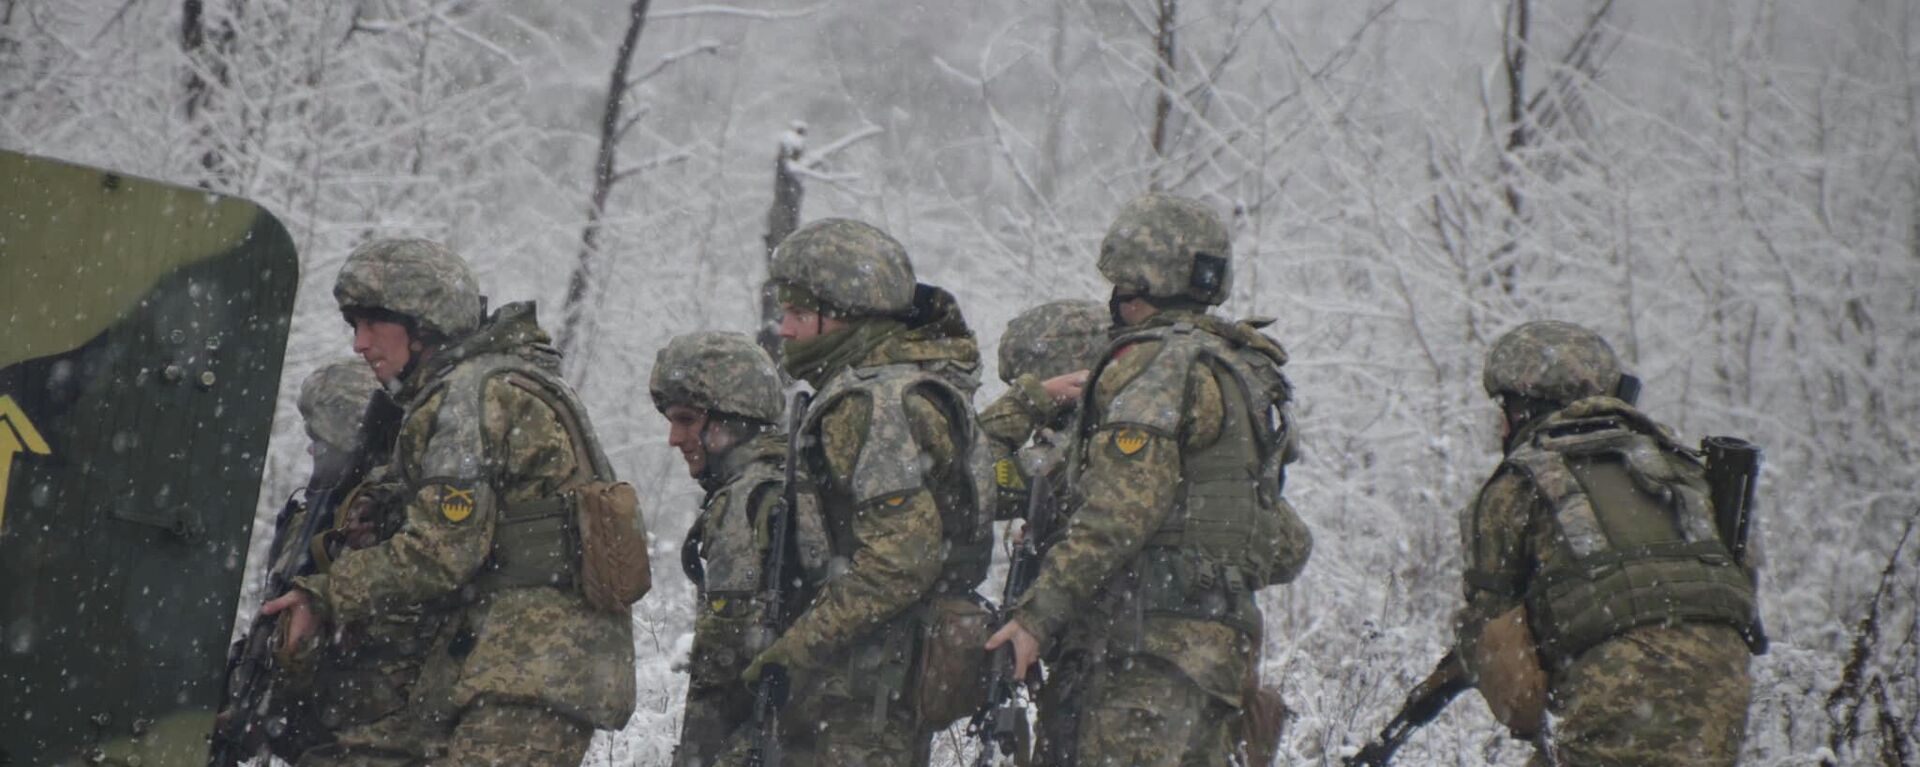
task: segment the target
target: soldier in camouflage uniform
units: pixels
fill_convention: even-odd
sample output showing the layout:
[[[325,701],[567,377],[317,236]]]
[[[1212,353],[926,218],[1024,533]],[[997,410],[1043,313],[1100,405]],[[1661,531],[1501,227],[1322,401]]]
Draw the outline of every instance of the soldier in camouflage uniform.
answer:
[[[767,522],[774,508],[782,502],[786,443],[780,424],[784,410],[779,374],[772,359],[747,335],[705,331],[676,337],[658,355],[649,381],[653,404],[670,422],[669,443],[682,452],[691,473],[707,495],[681,549],[683,570],[698,590],[694,639],[689,661],[690,678],[679,743],[672,762],[677,767],[709,767],[757,733],[740,731],[751,720],[754,695],[740,684],[739,675],[769,640],[755,637],[762,608],[759,600],[769,539]],[[825,534],[810,496],[804,496],[796,519],[795,576],[787,581],[817,581],[826,560]],[[805,604],[805,594],[795,594],[784,601],[795,608]]]
[[[296,403],[310,441],[308,450],[313,469],[304,488],[288,504],[276,519],[269,570],[280,570],[287,561],[304,553],[312,542],[301,538],[312,503],[325,500],[329,492],[346,477],[359,447],[361,419],[380,384],[364,361],[345,358],[320,367],[303,382]],[[331,740],[333,727],[320,717],[313,693],[313,662],[305,660],[275,667],[283,677],[276,686],[281,692],[271,700],[279,715],[289,723],[273,738],[272,749],[277,756],[291,761],[309,747]]]
[[[1081,713],[1077,756],[1079,765],[1222,765],[1239,753],[1234,735],[1262,621],[1254,591],[1294,579],[1310,555],[1310,532],[1280,496],[1291,445],[1283,351],[1253,323],[1226,321],[1206,312],[1229,292],[1230,237],[1213,212],[1195,201],[1153,193],[1125,205],[1102,244],[1098,268],[1115,286],[1110,308],[1122,331],[1090,382],[1074,449],[1078,506],[1042,564],[1040,577],[988,645],[1014,644],[1017,668],[1024,670],[1046,645],[1059,644],[1068,662],[1083,664],[1084,688],[1071,696]]]
[[[1010,389],[981,412],[980,421],[1001,458],[995,463],[996,519],[1025,519],[1030,512],[1031,493],[1045,486],[1056,533],[1072,501],[1066,468],[1067,454],[1087,375],[1107,350],[1111,320],[1106,306],[1090,300],[1059,300],[1028,309],[1010,321],[998,345],[999,375]],[[1049,655],[1045,683],[1035,696],[1036,720],[1033,748],[1037,764],[1068,767],[1074,763],[1076,711],[1069,694],[1080,685],[1078,675],[1057,654]],[[1043,535],[1042,547],[1059,537],[1023,528],[1019,535]]]
[[[931,726],[910,702],[930,684],[911,667],[928,618],[955,604],[970,604],[991,560],[991,521],[986,513],[991,457],[969,401],[977,385],[978,349],[950,294],[917,283],[902,245],[871,225],[832,218],[804,226],[778,245],[769,277],[782,305],[783,367],[819,390],[802,426],[805,449],[798,457],[819,499],[832,552],[831,574],[802,614],[742,675],[752,685],[771,668],[791,675],[793,702],[782,715],[788,760],[795,765],[921,765],[927,761]]]
[[[296,579],[298,589],[263,606],[266,613],[289,612],[288,645],[298,646],[319,636],[342,635],[360,657],[390,660],[405,672],[387,677],[395,684],[341,688],[336,696],[373,696],[380,702],[377,719],[343,728],[334,744],[303,754],[301,765],[502,764],[577,765],[595,729],[618,729],[631,714],[635,695],[631,615],[593,609],[579,593],[569,490],[587,481],[613,477],[578,401],[558,376],[558,357],[528,304],[512,304],[483,317],[484,300],[466,263],[443,246],[425,240],[381,240],[356,248],[342,269],[333,291],[345,317],[355,327],[355,348],[405,409],[391,461],[363,484],[342,515],[366,518],[374,540],[346,547],[318,573]]]
[[[1718,539],[1702,463],[1663,427],[1614,395],[1621,378],[1619,363],[1604,339],[1581,327],[1562,322],[1530,322],[1496,340],[1484,368],[1484,389],[1502,405],[1504,459],[1462,516],[1466,604],[1455,620],[1462,654],[1494,713],[1519,736],[1534,737],[1567,765],[1733,765],[1741,749],[1749,694],[1748,643],[1760,643],[1751,575]],[[1545,706],[1553,714],[1551,734],[1540,738]]]

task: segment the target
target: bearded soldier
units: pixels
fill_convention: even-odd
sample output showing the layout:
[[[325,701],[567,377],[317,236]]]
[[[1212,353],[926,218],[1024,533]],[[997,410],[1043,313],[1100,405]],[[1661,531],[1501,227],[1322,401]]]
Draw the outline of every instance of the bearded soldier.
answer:
[[[1498,339],[1487,356],[1483,386],[1502,408],[1504,459],[1462,517],[1466,604],[1455,620],[1461,654],[1495,716],[1516,733],[1554,751],[1537,762],[1573,765],[1732,765],[1740,752],[1750,688],[1748,646],[1761,643],[1751,574],[1731,557],[1717,530],[1703,465],[1667,429],[1615,396],[1622,372],[1611,346],[1588,329],[1562,322],[1529,322]],[[1547,710],[1554,714],[1551,736],[1540,737]]]
[[[782,307],[783,367],[819,390],[803,422],[801,462],[818,496],[834,559],[831,574],[810,604],[742,676],[753,684],[765,673],[790,674],[795,697],[783,719],[788,760],[797,765],[925,765],[932,731],[977,708],[985,691],[959,689],[968,674],[980,675],[985,660],[976,640],[951,627],[957,620],[984,632],[987,617],[971,590],[983,579],[991,558],[991,523],[985,512],[990,456],[969,403],[978,365],[977,344],[948,293],[918,284],[903,246],[875,227],[848,219],[827,219],[804,226],[779,244],[769,275]],[[956,638],[975,669],[942,667]]]
[[[754,630],[762,608],[756,599],[763,584],[771,513],[782,500],[786,440],[779,427],[784,411],[781,382],[773,361],[749,336],[734,333],[704,332],[675,337],[658,353],[648,386],[654,404],[669,422],[669,444],[680,451],[691,473],[706,494],[681,551],[683,569],[698,591],[695,633],[689,663],[690,678],[680,740],[672,763],[679,767],[700,767],[718,764],[722,755],[739,748],[740,729],[750,721],[753,695],[740,685],[739,676],[765,641],[754,647]],[[797,554],[786,561],[801,564],[787,581],[817,581],[825,559],[824,531],[810,496],[802,496],[802,507],[796,512]],[[796,608],[806,602],[796,594],[782,601]]]
[[[630,612],[595,599],[577,542],[622,532],[584,524],[585,488],[599,488],[613,477],[581,406],[557,373],[558,358],[528,303],[505,306],[489,318],[469,266],[444,246],[424,240],[379,240],[359,247],[347,258],[333,292],[354,333],[354,348],[405,410],[391,460],[356,491],[341,515],[365,524],[365,540],[349,540],[320,573],[298,578],[298,589],[263,606],[264,613],[290,612],[287,644],[296,647],[318,636],[340,636],[363,656],[396,659],[410,672],[392,690],[341,690],[340,695],[380,693],[385,711],[372,721],[344,728],[334,744],[307,752],[299,764],[578,764],[595,728],[618,729],[629,718],[635,696]],[[410,635],[367,630],[397,623],[415,627]]]
[[[1280,495],[1293,438],[1286,406],[1291,388],[1279,370],[1287,356],[1255,323],[1226,321],[1206,312],[1229,293],[1230,236],[1213,212],[1193,200],[1155,193],[1127,203],[1106,235],[1097,265],[1114,287],[1110,307],[1120,334],[1089,382],[1074,451],[1075,493],[1081,500],[1043,562],[1039,578],[988,644],[991,649],[1011,641],[1022,673],[1046,645],[1058,644],[1069,661],[1085,664],[1085,690],[1074,700],[1079,710],[1078,765],[1216,765],[1228,763],[1237,751],[1234,734],[1262,623],[1254,591],[1295,578],[1311,551],[1310,533]]]

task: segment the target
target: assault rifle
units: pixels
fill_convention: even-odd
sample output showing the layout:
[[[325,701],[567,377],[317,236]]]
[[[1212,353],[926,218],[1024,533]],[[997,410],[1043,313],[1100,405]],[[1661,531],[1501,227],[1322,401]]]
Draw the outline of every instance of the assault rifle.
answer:
[[[1342,760],[1343,767],[1386,767],[1396,752],[1415,730],[1436,718],[1457,696],[1473,686],[1473,682],[1457,650],[1450,650],[1438,663],[1433,671],[1408,694],[1400,710],[1375,739],[1357,753]]]
[[[1724,436],[1709,436],[1702,440],[1701,448],[1706,460],[1706,475],[1715,512],[1715,523],[1721,539],[1737,562],[1745,564],[1754,502],[1754,494],[1760,467],[1762,453],[1759,447],[1739,438]]]
[[[1705,472],[1714,513],[1716,531],[1736,563],[1747,568],[1750,531],[1755,502],[1754,496],[1762,458],[1761,448],[1742,439],[1726,436],[1709,436],[1702,440],[1701,449],[1705,456]],[[1770,645],[1764,627],[1756,616],[1754,624],[1740,629],[1753,654],[1766,654]]]
[[[257,615],[248,630],[230,649],[222,701],[212,734],[208,762],[211,767],[232,767],[257,756],[286,724],[267,719],[272,705],[276,645],[279,639],[278,616]],[[405,411],[382,389],[372,395],[362,418],[356,450],[345,474],[307,502],[307,515],[293,540],[289,555],[269,565],[262,604],[283,595],[293,588],[293,579],[315,570],[310,542],[334,520],[341,502],[376,468],[387,461]],[[283,510],[269,555],[277,555],[283,548],[288,508]]]
[[[1013,675],[1013,643],[1006,643],[996,650],[990,666],[987,703],[968,724],[968,735],[979,739],[981,744],[974,762],[975,767],[986,767],[991,764],[995,752],[1012,757],[1018,765],[1028,762],[1023,743],[1028,732],[1027,714],[1018,694],[1023,681]],[[1030,484],[1025,528],[1019,544],[1012,551],[1001,603],[1001,611],[1010,609],[1038,577],[1041,560],[1040,543],[1052,533],[1054,510],[1050,479],[1047,471],[1036,471]],[[1004,624],[1007,615],[997,615],[996,626]]]
[[[799,485],[797,468],[801,460],[802,426],[812,397],[804,391],[795,391],[788,404],[787,447],[781,502],[772,509],[768,520],[769,550],[765,557],[755,651],[763,650],[784,628],[784,596],[787,559],[798,502]],[[756,688],[751,724],[758,734],[747,755],[746,763],[751,767],[780,767],[784,758],[780,738],[779,711],[786,701],[790,680],[786,668],[771,665],[764,667]]]

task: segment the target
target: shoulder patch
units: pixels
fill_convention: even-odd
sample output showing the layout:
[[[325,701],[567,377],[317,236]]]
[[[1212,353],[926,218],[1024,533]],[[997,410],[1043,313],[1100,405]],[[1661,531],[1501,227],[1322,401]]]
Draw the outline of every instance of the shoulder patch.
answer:
[[[1001,488],[1009,490],[1025,490],[1025,483],[1012,457],[1004,457],[995,462],[993,470],[996,484]]]
[[[452,523],[460,523],[470,518],[476,506],[474,485],[466,484],[443,483],[437,486],[438,507],[443,518]]]
[[[1121,428],[1113,431],[1111,440],[1114,447],[1121,455],[1131,457],[1139,453],[1146,445],[1149,440],[1149,434],[1143,430],[1132,428]]]

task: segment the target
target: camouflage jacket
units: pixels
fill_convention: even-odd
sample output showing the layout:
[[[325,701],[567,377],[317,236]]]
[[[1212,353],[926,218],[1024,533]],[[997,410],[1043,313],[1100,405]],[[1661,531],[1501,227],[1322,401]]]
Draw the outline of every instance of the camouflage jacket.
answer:
[[[577,452],[561,416],[527,387],[541,384],[573,401],[558,375],[558,357],[535,320],[532,304],[507,305],[482,327],[422,360],[405,381],[399,400],[406,410],[387,475],[402,480],[401,488],[382,508],[392,532],[371,547],[343,552],[323,574],[298,579],[323,619],[339,624],[366,622],[396,611],[446,615],[451,624],[426,651],[421,680],[412,692],[410,705],[427,717],[450,717],[482,696],[541,702],[595,727],[617,729],[625,724],[634,706],[634,658],[630,618],[593,610],[571,585],[492,589],[479,584],[494,551],[498,517],[503,508],[548,499],[576,472]]]
[[[818,672],[828,694],[848,695],[863,684],[904,685],[905,678],[859,679],[854,667],[894,669],[881,677],[904,670],[914,609],[939,590],[964,592],[978,583],[940,584],[944,568],[943,517],[977,510],[975,479],[962,464],[967,455],[955,436],[972,433],[973,425],[954,421],[973,418],[968,403],[941,403],[943,396],[924,389],[910,389],[898,404],[878,403],[865,396],[836,396],[836,389],[863,386],[890,376],[932,374],[948,382],[944,391],[964,397],[975,389],[978,351],[970,333],[910,331],[897,334],[878,345],[856,366],[835,373],[825,383],[806,422],[808,473],[817,492],[833,555],[831,574],[807,608],[763,656],[801,671]],[[898,414],[876,414],[883,405],[902,409]]]
[[[1083,426],[1074,490],[1078,499],[1061,537],[1046,555],[1037,582],[1014,608],[1014,618],[1046,644],[1065,642],[1100,656],[1143,654],[1167,660],[1212,696],[1238,706],[1254,652],[1249,634],[1224,622],[1141,612],[1129,585],[1140,577],[1133,572],[1147,543],[1169,523],[1186,479],[1182,458],[1222,439],[1226,412],[1224,383],[1209,365],[1189,365],[1184,380],[1168,382],[1164,390],[1147,388],[1173,376],[1144,376],[1156,363],[1183,352],[1168,345],[1192,343],[1175,334],[1156,341],[1118,344],[1090,382],[1081,417],[1097,419]],[[1207,315],[1163,311],[1142,325],[1146,329],[1190,322],[1203,332],[1279,356],[1278,347],[1245,324],[1232,324]],[[1177,414],[1176,428],[1151,429],[1108,419],[1109,408],[1121,394],[1163,403],[1169,418]],[[1284,513],[1291,526],[1275,555],[1286,579],[1304,565],[1312,539],[1289,508]]]

